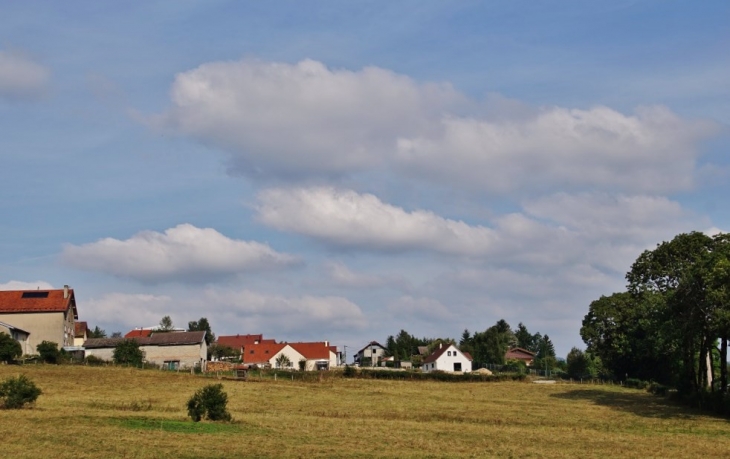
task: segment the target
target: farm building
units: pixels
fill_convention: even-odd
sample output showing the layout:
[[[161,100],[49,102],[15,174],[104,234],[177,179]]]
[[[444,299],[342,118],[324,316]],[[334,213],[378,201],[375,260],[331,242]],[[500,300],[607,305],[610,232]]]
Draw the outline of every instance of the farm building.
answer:
[[[524,362],[527,366],[531,366],[534,360],[536,354],[528,350],[521,348],[515,347],[507,351],[505,355],[505,360],[519,360]]]
[[[86,357],[92,356],[109,361],[113,359],[114,348],[125,339],[133,339],[139,344],[140,348],[145,354],[145,362],[170,369],[187,368],[198,366],[204,367],[207,357],[207,348],[204,331],[196,331],[194,332],[159,332],[147,337],[119,338],[97,338],[87,339],[84,345]]]

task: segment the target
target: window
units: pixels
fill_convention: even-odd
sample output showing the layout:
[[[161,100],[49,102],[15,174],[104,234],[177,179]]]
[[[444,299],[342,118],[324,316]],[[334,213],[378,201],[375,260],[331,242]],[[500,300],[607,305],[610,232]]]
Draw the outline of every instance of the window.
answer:
[[[250,350],[250,354],[254,354],[254,350]]]
[[[447,351],[447,356],[451,356],[451,351]]]
[[[179,360],[171,360],[169,361],[164,361],[163,368],[169,370],[175,370],[179,369],[179,364],[180,364]]]
[[[50,292],[46,291],[26,291],[22,293],[22,298],[48,298]]]

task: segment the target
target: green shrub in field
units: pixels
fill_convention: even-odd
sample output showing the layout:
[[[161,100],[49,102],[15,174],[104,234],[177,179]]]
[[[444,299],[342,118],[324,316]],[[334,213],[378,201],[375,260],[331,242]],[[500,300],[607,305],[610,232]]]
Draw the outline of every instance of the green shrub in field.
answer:
[[[28,378],[24,375],[20,375],[14,378],[9,378],[3,381],[0,385],[0,397],[2,400],[2,407],[6,409],[18,409],[27,404],[35,402],[42,391]]]
[[[124,364],[136,366],[141,366],[145,357],[144,353],[140,348],[138,342],[132,339],[125,339],[116,346],[113,352],[113,359],[116,364]]]
[[[89,355],[91,356],[88,356],[84,359],[86,364],[90,366],[101,366],[103,365],[107,362],[100,358],[93,355]]]
[[[357,370],[351,366],[349,365],[345,365],[343,372],[343,376],[348,378],[353,377],[357,375]]]
[[[527,371],[525,362],[517,359],[508,359],[502,370],[502,371],[507,372],[513,372],[519,374],[525,374]]]
[[[57,364],[61,358],[61,353],[58,347],[57,343],[44,340],[35,347],[40,356],[40,358],[44,363]]]
[[[22,355],[22,349],[19,342],[14,339],[9,335],[5,333],[0,333],[0,362],[4,362],[8,363],[13,361]]]
[[[207,419],[213,421],[231,421],[231,416],[226,409],[227,403],[227,395],[223,390],[222,384],[216,384],[212,385],[208,385],[200,389],[188,400],[187,404],[188,414],[196,423],[203,419]]]

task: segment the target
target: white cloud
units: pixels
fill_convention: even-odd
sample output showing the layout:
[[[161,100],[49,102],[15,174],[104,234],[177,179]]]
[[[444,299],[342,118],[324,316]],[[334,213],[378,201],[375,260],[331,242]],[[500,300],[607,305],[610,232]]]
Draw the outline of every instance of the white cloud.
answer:
[[[606,107],[596,107],[589,110],[568,109],[556,107],[547,109],[528,119],[490,121],[476,118],[451,117],[444,119],[442,129],[413,138],[403,136],[398,143],[398,160],[401,168],[407,172],[442,182],[502,193],[529,190],[545,191],[559,187],[563,189],[579,189],[583,188],[653,193],[689,189],[692,184],[696,160],[699,154],[696,142],[714,132],[714,125],[708,122],[686,122],[665,107],[641,107],[630,117]]]
[[[408,281],[401,276],[387,275],[380,274],[376,275],[353,271],[343,263],[339,262],[327,262],[325,266],[329,279],[335,286],[348,288],[369,289],[386,287],[390,287],[403,290],[406,290],[410,288]]]
[[[258,219],[268,225],[281,230],[294,232],[315,238],[337,246],[359,248],[382,251],[431,250],[441,253],[459,255],[469,255],[482,254],[496,242],[494,230],[479,226],[470,226],[463,222],[443,218],[428,211],[419,210],[408,212],[401,208],[384,203],[372,194],[359,194],[350,190],[338,190],[328,187],[290,189],[276,188],[262,191],[259,195]]]
[[[90,298],[79,305],[80,314],[84,320],[93,320],[94,324],[112,324],[116,326],[123,326],[129,329],[140,327],[149,327],[158,325],[162,317],[170,315],[175,326],[182,327],[187,325],[186,317],[179,312],[180,303],[165,295],[135,294],[112,292],[97,298]],[[188,320],[195,320],[191,316]],[[129,330],[120,330],[124,333]]]
[[[39,289],[46,290],[53,289],[53,287],[50,283],[43,281],[28,282],[22,281],[12,280],[7,282],[0,285],[0,290],[34,290]]]
[[[403,318],[407,318],[411,321],[419,320],[422,321],[435,321],[453,320],[455,316],[454,312],[449,309],[436,299],[423,297],[402,296],[388,305],[388,311],[397,317]]]
[[[356,71],[330,69],[318,61],[306,60],[293,64],[245,60],[236,62],[212,62],[176,76],[171,92],[172,106],[167,112],[152,118],[153,123],[229,151],[234,171],[258,177],[299,178],[318,178],[359,173],[393,171],[411,177],[456,187],[493,193],[540,192],[558,187],[564,190],[598,189],[615,192],[654,193],[689,189],[693,183],[700,140],[716,132],[714,123],[684,120],[665,107],[640,107],[631,115],[600,106],[585,110],[557,107],[534,109],[492,95],[485,104],[469,99],[446,84],[424,84],[385,69],[369,67]]]
[[[233,169],[252,175],[323,175],[347,173],[380,165],[386,153],[392,151],[398,136],[411,135],[427,130],[438,114],[447,107],[460,102],[463,98],[448,85],[420,84],[407,77],[380,68],[370,67],[355,71],[329,69],[319,62],[307,60],[292,64],[246,60],[237,62],[218,62],[205,64],[193,70],[177,75],[171,91],[172,108],[155,122],[227,150],[232,154]]]
[[[298,262],[295,257],[277,252],[265,244],[228,238],[212,228],[198,228],[189,224],[181,224],[162,233],[151,231],[143,231],[126,240],[107,238],[80,246],[68,245],[63,249],[62,258],[68,265],[81,269],[103,272],[117,276],[148,282],[177,280],[204,281],[247,271],[254,271],[289,266]]]
[[[216,289],[208,288],[203,291],[190,292],[178,291],[169,295],[159,295],[115,292],[85,301],[80,309],[84,319],[107,326],[132,328],[156,326],[163,317],[169,315],[177,327],[185,327],[190,320],[207,317],[215,334],[263,333],[270,338],[281,339],[288,335],[296,339],[312,335],[313,331],[324,334],[318,339],[325,339],[328,333],[340,330],[361,330],[367,322],[359,306],[344,297],[303,295],[299,296],[275,295],[248,290]]]
[[[20,99],[35,98],[43,94],[47,86],[50,74],[48,69],[19,53],[4,51],[0,51],[0,98],[15,99]]]

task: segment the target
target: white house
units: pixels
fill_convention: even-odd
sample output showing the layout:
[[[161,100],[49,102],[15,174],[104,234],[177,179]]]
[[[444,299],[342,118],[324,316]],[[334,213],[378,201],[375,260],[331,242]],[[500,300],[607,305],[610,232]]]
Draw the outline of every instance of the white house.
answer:
[[[454,372],[471,372],[472,368],[472,359],[470,355],[459,350],[452,344],[448,345],[441,343],[437,349],[430,355],[424,359],[421,367],[423,372],[439,371]]]

